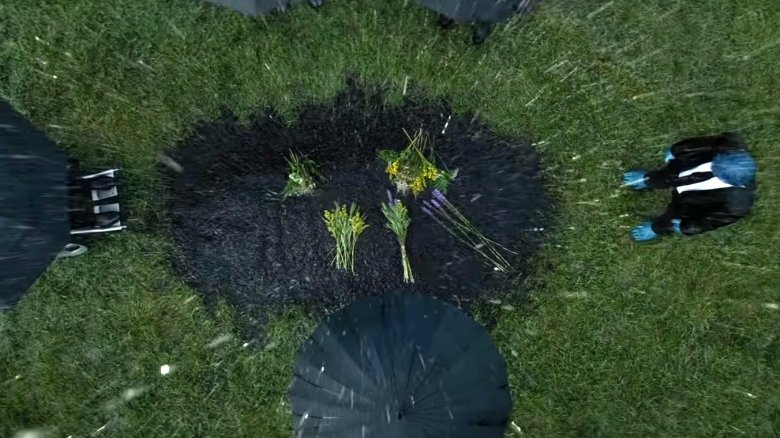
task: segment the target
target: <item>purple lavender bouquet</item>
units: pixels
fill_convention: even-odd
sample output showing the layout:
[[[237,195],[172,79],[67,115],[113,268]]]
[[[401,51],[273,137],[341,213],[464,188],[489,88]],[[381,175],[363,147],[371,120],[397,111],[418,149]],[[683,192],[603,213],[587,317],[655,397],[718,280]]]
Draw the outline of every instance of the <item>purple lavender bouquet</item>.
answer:
[[[434,188],[431,199],[423,200],[423,212],[429,216],[440,225],[449,233],[462,242],[470,247],[486,261],[490,263],[496,271],[507,272],[511,271],[511,266],[501,251],[513,253],[498,243],[488,238],[477,229],[447,198],[440,190]]]

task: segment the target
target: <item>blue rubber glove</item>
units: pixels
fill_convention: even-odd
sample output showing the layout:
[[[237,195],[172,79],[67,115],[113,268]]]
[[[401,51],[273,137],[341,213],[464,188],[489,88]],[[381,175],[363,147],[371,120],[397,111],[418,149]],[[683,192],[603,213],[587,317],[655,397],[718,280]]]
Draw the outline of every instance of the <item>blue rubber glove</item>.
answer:
[[[670,147],[665,151],[664,158],[664,162],[668,164],[671,161],[675,158]]]
[[[634,239],[639,242],[643,242],[653,240],[660,236],[653,231],[651,222],[643,222],[642,224],[632,229],[631,234]]]
[[[683,235],[683,234],[680,227],[681,225],[681,219],[674,219],[671,221],[672,223],[675,234],[679,235]]]
[[[623,173],[623,184],[636,190],[641,190],[646,188],[645,177],[646,179],[646,172],[642,170],[634,170]]]

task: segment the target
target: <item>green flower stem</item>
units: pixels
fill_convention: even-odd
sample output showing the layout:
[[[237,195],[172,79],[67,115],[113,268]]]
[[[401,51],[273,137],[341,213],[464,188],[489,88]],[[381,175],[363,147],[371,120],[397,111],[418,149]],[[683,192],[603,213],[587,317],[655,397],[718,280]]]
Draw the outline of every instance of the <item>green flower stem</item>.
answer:
[[[405,243],[399,239],[399,242],[401,250],[401,257],[402,261],[404,282],[407,283],[414,283],[414,278],[409,260],[407,254]]]

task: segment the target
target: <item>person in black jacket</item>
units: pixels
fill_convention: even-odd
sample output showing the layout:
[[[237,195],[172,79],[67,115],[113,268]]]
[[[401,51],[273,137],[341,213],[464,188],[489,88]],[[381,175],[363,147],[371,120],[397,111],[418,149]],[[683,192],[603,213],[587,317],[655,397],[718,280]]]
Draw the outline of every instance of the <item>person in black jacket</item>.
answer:
[[[734,133],[725,133],[720,135],[690,138],[676,143],[667,150],[665,155],[666,167],[653,171],[633,170],[623,174],[624,185],[636,190],[655,189],[672,189],[672,200],[666,211],[651,222],[645,222],[630,231],[636,241],[650,241],[663,235],[674,234],[688,236],[712,230],[735,222],[748,215],[754,202],[756,163],[752,156],[748,153],[740,136]]]

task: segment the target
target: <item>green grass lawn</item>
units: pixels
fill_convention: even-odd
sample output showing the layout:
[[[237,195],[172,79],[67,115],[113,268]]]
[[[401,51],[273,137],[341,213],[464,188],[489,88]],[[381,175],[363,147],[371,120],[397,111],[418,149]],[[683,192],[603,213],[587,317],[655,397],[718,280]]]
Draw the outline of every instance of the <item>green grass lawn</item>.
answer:
[[[486,304],[483,311],[498,315],[492,335],[507,358],[515,404],[511,436],[771,437],[780,434],[780,158],[780,8],[778,0],[549,0],[535,16],[499,27],[483,47],[470,46],[467,28],[444,33],[434,25],[435,16],[408,0],[335,0],[319,12],[303,6],[287,14],[254,21],[195,0],[4,0],[0,2],[0,92],[87,167],[123,166],[133,231],[100,239],[88,256],[55,262],[14,311],[0,313],[0,437],[31,428],[56,436],[218,437],[227,436],[280,437],[291,436],[286,392],[294,353],[315,322],[301,310],[273,318],[264,344],[247,348],[229,307],[208,312],[197,294],[173,275],[168,258],[170,242],[164,227],[164,191],[157,168],[158,153],[175,146],[198,120],[216,118],[223,107],[245,116],[261,107],[275,106],[293,118],[297,104],[334,97],[350,74],[390,90],[389,100],[399,100],[404,88],[424,99],[448,98],[459,112],[472,112],[502,134],[532,138],[536,143],[557,209],[547,244],[534,262],[536,272],[527,282],[532,298],[506,310]],[[724,230],[684,240],[672,238],[639,246],[628,239],[629,227],[664,207],[668,194],[631,194],[619,188],[619,174],[626,168],[660,166],[664,147],[678,138],[738,129],[760,162],[758,198],[752,217]],[[208,344],[226,334],[233,338],[215,347]],[[130,388],[141,394],[120,404]],[[167,377],[159,374],[163,363],[174,369]]]

